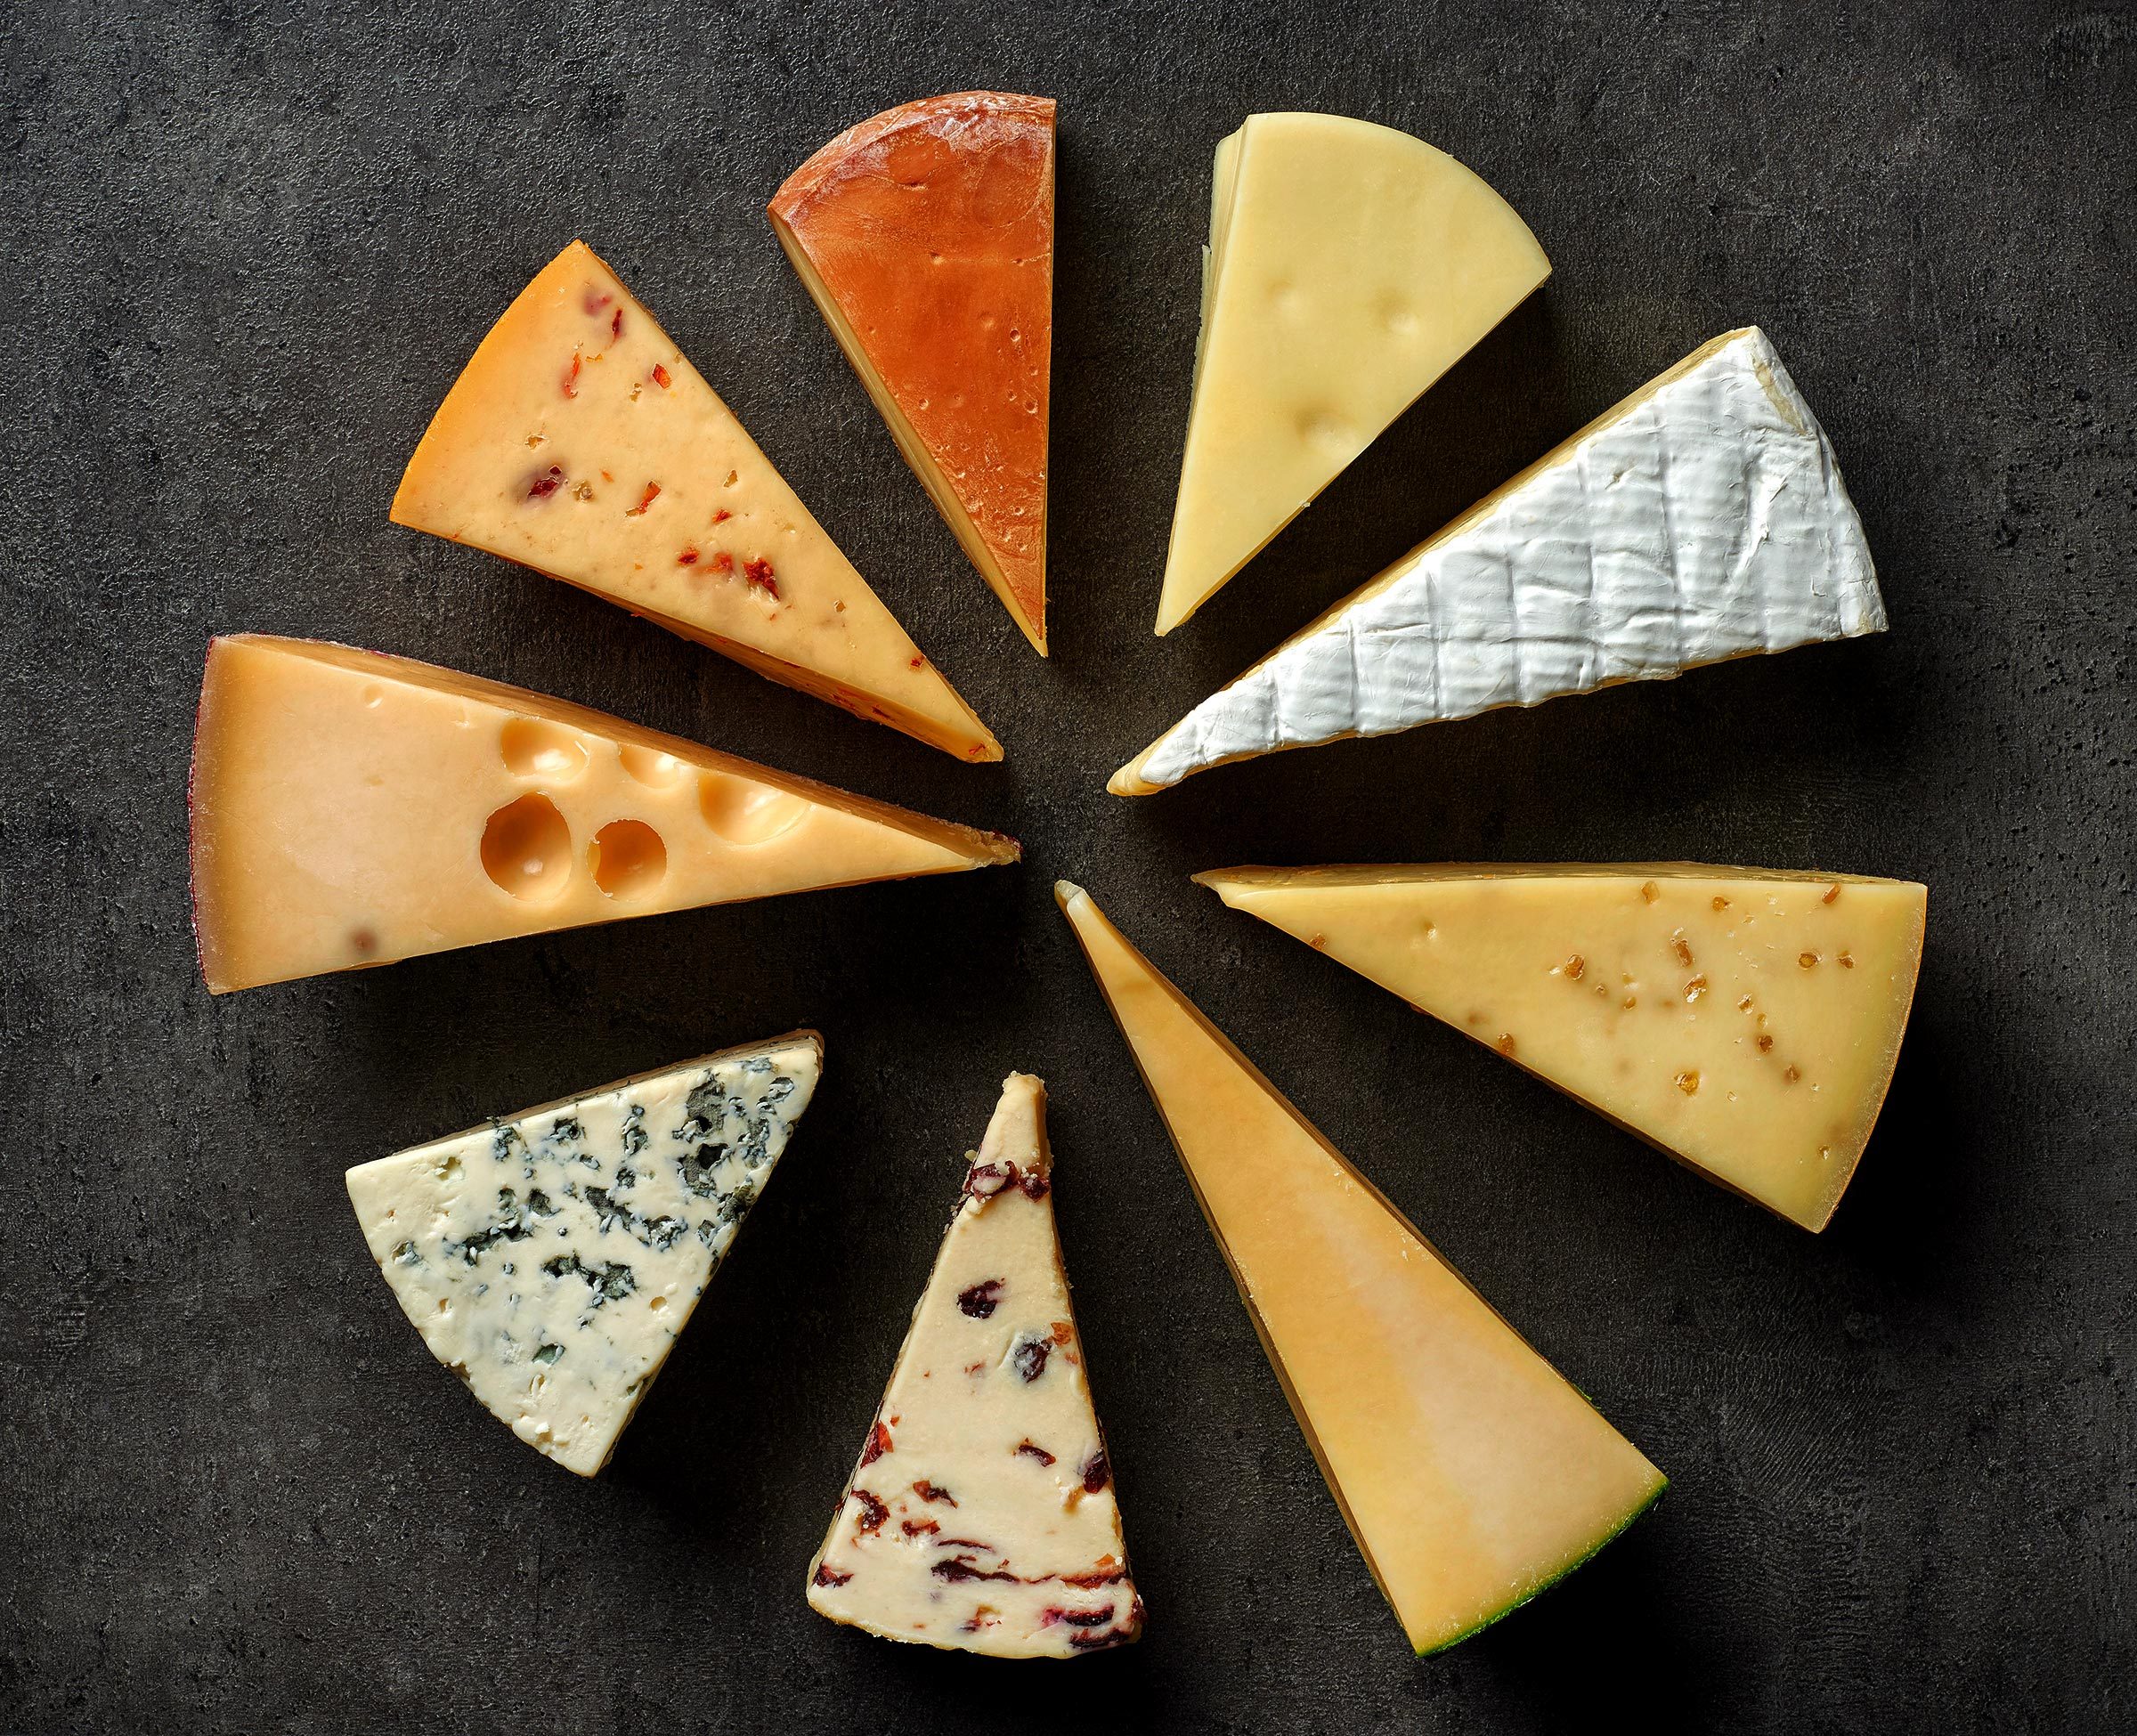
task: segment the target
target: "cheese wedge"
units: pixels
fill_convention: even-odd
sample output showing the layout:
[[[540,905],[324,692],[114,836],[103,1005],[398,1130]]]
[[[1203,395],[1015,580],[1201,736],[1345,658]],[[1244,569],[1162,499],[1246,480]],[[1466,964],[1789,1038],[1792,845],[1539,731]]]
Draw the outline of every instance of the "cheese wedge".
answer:
[[[1278,113],[1254,115],[1216,150],[1200,337],[1180,486],[1156,629],[1162,636],[1190,617],[1419,396],[1549,276],[1549,261],[1518,215],[1480,178],[1432,145],[1381,126],[1328,114]]]
[[[900,810],[536,694],[403,659],[313,641],[236,635],[209,646],[191,771],[193,913],[204,978],[215,993],[625,917],[857,882],[960,871],[1018,859],[1015,840]]]
[[[1013,1073],[966,1175],[961,1199],[849,1485],[808,1573],[807,1598],[820,1613],[890,1638],[1003,1657],[1072,1657],[1138,1638],[1144,1610],[1131,1580],[1108,1456],[1093,1405],[1054,1222],[1042,1081]]]
[[[723,1051],[499,1120],[350,1170],[345,1181],[369,1246],[401,1307],[434,1355],[523,1440],[581,1476],[597,1473],[654,1379],[808,1107],[821,1072],[822,1041],[811,1031]]]
[[[1371,1570],[1419,1654],[1445,1649],[1518,1605],[1599,1550],[1660,1495],[1665,1480],[1450,1268],[1417,1231],[1112,925],[1082,889],[1062,881],[1055,890],[1165,1123],[1301,1428]]]
[[[1763,332],[1751,327],[1716,338],[1521,473],[1190,712],[1110,780],[1114,794],[1147,795],[1201,770],[1258,754],[1402,730],[1640,679],[1667,678],[1717,661],[1884,631],[1888,620],[1862,527],[1825,435]]]
[[[1885,1097],[1911,1008],[1922,945],[1927,890],[1922,884],[1874,878],[1676,864],[1556,866],[1468,865],[1227,869],[1195,876],[1231,906],[1266,921],[1480,1041],[1705,1174],[1815,1232],[1826,1225],[1849,1181]]]
[[[498,554],[603,596],[767,676],[972,761],[1000,759],[1001,745],[924,656],[706,382],[606,264],[581,242],[573,242],[532,281],[490,331],[442,404],[410,461],[391,509],[393,522]]]
[[[970,91],[901,104],[838,135],[792,174],[768,207],[779,239],[911,465],[975,565],[1041,656],[1045,654],[1046,497],[1056,106],[1051,98]]]

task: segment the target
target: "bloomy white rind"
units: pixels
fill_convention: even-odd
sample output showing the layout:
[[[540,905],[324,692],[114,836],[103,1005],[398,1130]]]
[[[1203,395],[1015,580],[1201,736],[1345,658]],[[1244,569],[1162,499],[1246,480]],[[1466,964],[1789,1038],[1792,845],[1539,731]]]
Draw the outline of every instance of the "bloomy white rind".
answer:
[[[1189,713],[1109,782],[1116,795],[1150,794],[1215,764],[1353,736],[1382,734],[1636,680],[1664,678],[1724,659],[1882,631],[1888,621],[1864,532],[1827,438],[1763,332],[1749,327],[1718,338],[1539,461]]]

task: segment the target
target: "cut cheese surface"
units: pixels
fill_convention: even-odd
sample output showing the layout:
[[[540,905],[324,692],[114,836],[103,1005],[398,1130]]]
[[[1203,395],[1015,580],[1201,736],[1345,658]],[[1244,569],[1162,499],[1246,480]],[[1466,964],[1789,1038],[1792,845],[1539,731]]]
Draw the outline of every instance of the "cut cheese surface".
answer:
[[[807,1108],[821,1073],[821,1042],[812,1031],[713,1054],[502,1119],[349,1170],[345,1182],[370,1249],[402,1310],[434,1354],[517,1437],[581,1476],[598,1472],[654,1380]]]
[[[971,558],[1035,647],[1045,655],[1046,492],[1053,232],[1055,102],[1048,97],[970,91],[900,104],[840,134],[793,173],[769,204],[769,215],[782,244],[907,458]]]
[[[1549,276],[1549,261],[1518,215],[1482,180],[1448,155],[1401,131],[1329,114],[1277,113],[1254,115],[1216,150],[1200,338],[1181,480],[1156,630],[1161,636],[1185,621],[1431,385]]]
[[[1849,1182],[1882,1105],[1907,1020],[1920,964],[1927,890],[1900,880],[1678,864],[1552,866],[1454,865],[1223,870],[1196,876],[1231,905],[1268,921],[1478,1040],[1718,1180],[1814,1231],[1825,1226]]]
[[[1664,1487],[1662,1476],[1515,1333],[1193,1005],[1133,947],[1081,889],[1063,882],[1055,889],[1169,1132],[1292,1407],[1375,1578],[1420,1654],[1452,1644],[1528,1598],[1593,1553],[1648,1505]]]
[[[661,912],[869,880],[960,871],[1017,859],[1015,841],[874,802],[540,694],[400,658],[314,641],[235,635],[210,644],[191,780],[195,925],[205,979],[216,993],[508,937]]]
[[[1888,620],[1862,527],[1825,434],[1764,334],[1751,327],[1713,340],[1518,475],[1190,711],[1109,781],[1114,794],[1147,795],[1213,766],[1282,750],[1390,733],[1640,679],[1663,678],[1726,659],[1884,631]]]
[[[887,1637],[1004,1657],[1072,1657],[1137,1639],[1144,1613],[1130,1576],[1109,1458],[1093,1404],[1054,1222],[1042,1082],[1012,1073],[965,1178],[963,1195],[847,1489],[808,1574],[808,1600],[824,1615]]]
[[[782,682],[973,761],[1000,759],[1000,744],[920,651],[718,396],[614,273],[584,243],[573,242],[532,281],[488,333],[439,409],[409,464],[390,511],[394,522],[490,551],[593,592]]]

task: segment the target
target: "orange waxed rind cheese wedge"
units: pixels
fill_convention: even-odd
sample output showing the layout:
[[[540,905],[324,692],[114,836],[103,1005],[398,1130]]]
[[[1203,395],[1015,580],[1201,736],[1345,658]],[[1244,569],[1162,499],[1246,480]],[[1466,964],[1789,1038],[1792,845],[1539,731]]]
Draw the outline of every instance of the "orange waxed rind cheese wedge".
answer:
[[[769,204],[768,214],[784,247],[912,466],[971,559],[1039,653],[1045,655],[1046,503],[1056,104],[1050,98],[985,91],[930,97],[890,109],[839,134],[792,174]]]
[[[191,772],[191,858],[196,933],[205,980],[218,993],[501,939],[662,912],[872,880],[956,872],[1018,859],[1015,840],[907,812],[537,694],[400,658],[316,641],[245,635],[218,638],[208,647]]]
[[[538,274],[492,327],[446,396],[410,461],[390,510],[393,522],[485,549],[607,598],[763,675],[974,762],[1000,759],[1000,743],[923,654],[711,386],[611,269],[582,242],[574,241]]]
[[[1513,1330],[1191,1002],[1126,940],[1080,888],[1060,881],[1055,891],[1165,1124],[1300,1426],[1370,1569],[1419,1654],[1444,1649],[1503,1615],[1592,1555],[1649,1505],[1665,1487],[1661,1473]]]

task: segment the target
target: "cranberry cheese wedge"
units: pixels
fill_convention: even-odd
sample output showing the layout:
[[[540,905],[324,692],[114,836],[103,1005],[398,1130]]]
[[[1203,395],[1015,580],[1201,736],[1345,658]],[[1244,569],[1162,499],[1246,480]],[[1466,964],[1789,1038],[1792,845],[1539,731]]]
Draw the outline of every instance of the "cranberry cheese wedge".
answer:
[[[1599,1549],[1655,1500],[1663,1476],[1491,1309],[1399,1213],[1109,921],[1081,888],[1060,881],[1055,890],[1165,1124],[1304,1434],[1372,1573],[1420,1655],[1450,1646],[1538,1594]],[[1271,1562],[1264,1592],[1273,1598],[1301,1594],[1311,1562]]]
[[[1093,1405],[1055,1228],[1042,1081],[1017,1073],[1009,1077],[979,1153],[971,1156],[963,1196],[850,1480],[809,1572],[807,1597],[818,1612],[885,1637],[1003,1657],[1073,1657],[1138,1639],[1144,1612],[1130,1577],[1107,1452]]]
[[[827,144],[792,174],[768,207],[779,239],[906,458],[973,563],[1039,653],[1045,655],[1046,498],[1056,104],[1046,97],[973,91],[906,103],[858,124]]]
[[[1001,759],[999,742],[922,653],[710,385],[610,268],[581,242],[573,242],[532,281],[489,332],[444,400],[410,459],[390,511],[393,522],[490,551],[603,596],[770,677],[974,762]]]

